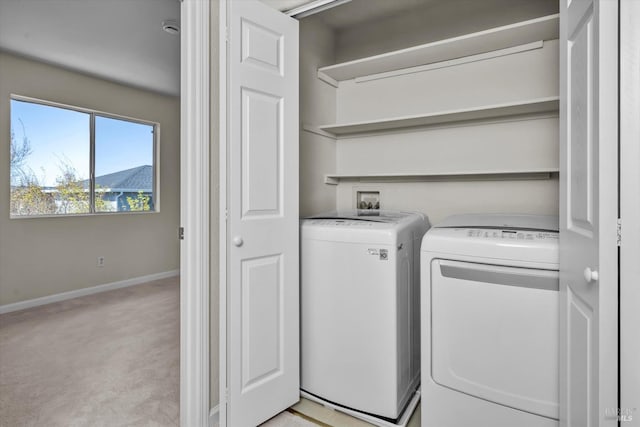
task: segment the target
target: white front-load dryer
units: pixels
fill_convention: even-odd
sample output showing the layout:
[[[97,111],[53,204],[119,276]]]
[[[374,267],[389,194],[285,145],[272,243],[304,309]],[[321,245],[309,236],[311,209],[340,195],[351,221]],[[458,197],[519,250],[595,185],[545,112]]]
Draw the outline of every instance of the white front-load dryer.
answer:
[[[558,298],[558,217],[521,215],[461,215],[449,218],[431,229],[424,237],[421,248],[422,414],[422,427],[551,427],[558,425],[558,334],[559,329]]]
[[[301,389],[310,395],[351,410],[393,420],[397,418],[416,390],[420,381],[419,356],[419,288],[419,249],[422,237],[430,225],[426,216],[418,213],[362,211],[351,211],[334,213],[303,220],[301,224]]]

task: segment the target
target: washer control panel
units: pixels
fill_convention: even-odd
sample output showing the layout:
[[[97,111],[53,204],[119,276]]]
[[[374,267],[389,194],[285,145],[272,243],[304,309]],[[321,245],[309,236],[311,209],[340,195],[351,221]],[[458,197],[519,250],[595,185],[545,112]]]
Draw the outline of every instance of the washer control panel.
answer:
[[[355,227],[353,226],[362,227],[372,227],[380,223],[366,221],[346,219],[319,219],[317,220],[312,220],[311,224],[316,225],[330,226],[334,226]]]

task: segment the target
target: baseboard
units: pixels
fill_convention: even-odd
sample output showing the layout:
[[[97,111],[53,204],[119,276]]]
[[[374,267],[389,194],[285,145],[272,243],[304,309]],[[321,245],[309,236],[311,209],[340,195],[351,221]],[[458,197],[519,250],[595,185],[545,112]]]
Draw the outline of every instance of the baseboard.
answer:
[[[218,427],[219,425],[219,405],[216,405],[215,407],[211,409],[209,416],[209,427]]]
[[[171,270],[169,271],[142,276],[90,287],[47,296],[13,303],[0,306],[0,314],[2,314],[25,309],[84,296],[136,285],[156,280],[175,276],[179,275],[179,270]]]

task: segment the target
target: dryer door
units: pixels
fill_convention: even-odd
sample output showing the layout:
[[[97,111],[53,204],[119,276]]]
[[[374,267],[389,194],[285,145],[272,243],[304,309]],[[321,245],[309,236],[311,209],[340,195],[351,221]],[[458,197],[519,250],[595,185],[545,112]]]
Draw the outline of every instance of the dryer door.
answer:
[[[558,271],[510,267],[435,259],[431,265],[432,360],[431,373],[435,383],[488,401],[551,418],[558,419]]]

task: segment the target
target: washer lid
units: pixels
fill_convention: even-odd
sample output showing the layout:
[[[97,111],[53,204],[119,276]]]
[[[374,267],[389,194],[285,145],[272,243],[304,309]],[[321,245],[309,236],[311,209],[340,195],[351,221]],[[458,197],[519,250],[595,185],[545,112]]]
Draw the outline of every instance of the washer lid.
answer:
[[[549,231],[559,232],[559,223],[558,216],[546,215],[506,214],[465,214],[463,215],[454,215],[447,218],[433,227],[435,228],[490,228],[524,230]]]
[[[307,219],[345,220],[366,221],[382,223],[397,223],[409,217],[416,217],[416,213],[396,211],[362,210],[346,210],[344,211],[334,211],[310,217]]]

